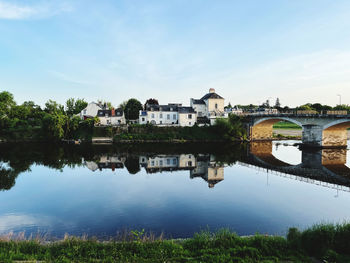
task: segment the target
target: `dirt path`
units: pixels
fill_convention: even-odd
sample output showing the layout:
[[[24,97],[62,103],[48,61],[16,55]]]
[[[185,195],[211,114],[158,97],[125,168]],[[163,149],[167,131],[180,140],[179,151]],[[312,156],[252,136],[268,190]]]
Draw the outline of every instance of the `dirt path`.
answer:
[[[281,134],[287,136],[301,136],[302,132],[302,130],[294,129],[273,129],[274,134]],[[350,131],[348,131],[348,139],[350,139]]]

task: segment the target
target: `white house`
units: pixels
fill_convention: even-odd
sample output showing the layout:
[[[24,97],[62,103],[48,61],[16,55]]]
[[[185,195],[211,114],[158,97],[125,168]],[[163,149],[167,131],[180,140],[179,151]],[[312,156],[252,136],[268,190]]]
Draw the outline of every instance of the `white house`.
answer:
[[[98,110],[98,111],[97,115],[100,121],[100,125],[109,126],[114,126],[119,125],[126,124],[126,121],[124,113],[122,109],[120,107],[119,109],[103,110]]]
[[[193,97],[190,101],[191,106],[197,113],[198,117],[204,118],[204,117],[208,119],[211,125],[214,124],[217,118],[227,117],[229,115],[225,112],[224,107],[224,98],[217,94],[214,89],[211,88],[207,94],[205,95],[200,99],[193,99]]]
[[[88,104],[86,108],[85,108],[80,112],[79,117],[83,120],[87,119],[88,118],[93,118],[97,116],[98,111],[103,109],[103,106],[100,104],[93,102],[92,102]]]
[[[179,105],[181,106],[181,104],[167,104],[169,105],[146,105],[146,109],[145,110],[141,110],[139,116],[139,123],[141,124],[145,124],[149,123],[155,125],[177,125],[179,116],[178,115],[178,109]]]

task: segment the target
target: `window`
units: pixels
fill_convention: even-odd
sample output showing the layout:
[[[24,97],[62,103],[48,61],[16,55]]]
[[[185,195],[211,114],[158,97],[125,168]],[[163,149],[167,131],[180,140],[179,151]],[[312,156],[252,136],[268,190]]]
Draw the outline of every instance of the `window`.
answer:
[[[188,166],[192,166],[192,162],[190,160],[188,163]]]
[[[162,124],[162,121],[160,121],[160,124]]]
[[[173,165],[176,165],[177,164],[177,160],[175,159],[173,159]]]
[[[167,159],[167,165],[170,165],[170,159]]]
[[[83,114],[85,115],[87,112],[86,108],[85,110],[84,108]]]
[[[161,113],[160,112],[159,118],[163,118],[163,114]]]
[[[191,125],[191,122],[189,122],[189,125]]]
[[[152,159],[151,164],[153,167],[155,163]]]
[[[153,112],[151,115],[151,118],[155,118],[155,116]]]
[[[192,114],[188,114],[188,119],[192,119]]]
[[[176,114],[173,114],[173,120],[176,120]]]
[[[170,120],[170,114],[167,114],[167,119]]]
[[[159,163],[160,166],[163,166],[163,160],[160,160]]]
[[[216,102],[215,107],[216,110],[218,108],[218,104]]]

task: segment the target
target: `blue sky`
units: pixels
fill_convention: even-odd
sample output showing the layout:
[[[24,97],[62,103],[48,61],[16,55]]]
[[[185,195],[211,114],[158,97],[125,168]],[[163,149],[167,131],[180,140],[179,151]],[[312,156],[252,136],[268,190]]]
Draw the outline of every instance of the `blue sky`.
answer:
[[[143,102],[152,96],[162,103],[177,102],[188,104],[191,97],[198,98],[205,94],[212,87],[231,104],[261,103],[267,99],[274,101],[278,96],[282,104],[293,106],[308,102],[318,102],[334,105],[340,100],[337,94],[341,94],[343,103],[350,104],[350,0],[276,0],[272,1],[196,0],[129,0],[123,1],[101,0],[97,1],[81,0],[72,1],[58,0],[15,1],[0,0],[0,90],[7,90],[13,93],[18,103],[28,100],[33,100],[41,105],[51,98],[63,104],[70,97],[84,98],[88,101],[107,100],[116,105],[132,96]]]

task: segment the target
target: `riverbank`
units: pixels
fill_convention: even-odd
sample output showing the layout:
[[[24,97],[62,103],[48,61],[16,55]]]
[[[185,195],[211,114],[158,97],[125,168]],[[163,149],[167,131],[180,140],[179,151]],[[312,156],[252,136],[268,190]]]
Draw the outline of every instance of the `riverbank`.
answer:
[[[274,136],[278,137],[279,133],[282,137],[290,138],[299,139],[301,139],[302,134],[302,130],[301,129],[289,128],[274,128],[273,130]],[[350,130],[347,131],[347,135],[348,141],[350,138]]]
[[[289,229],[287,237],[275,236],[257,235],[246,237],[241,237],[228,230],[221,230],[215,233],[204,231],[188,239],[165,240],[160,237],[145,234],[144,231],[131,231],[129,235],[123,236],[124,240],[103,242],[95,239],[86,239],[67,237],[63,241],[49,242],[44,242],[39,239],[23,241],[15,240],[10,240],[5,237],[0,238],[0,262],[32,261],[55,262],[163,262],[266,262],[349,262],[350,258],[349,252],[350,248],[350,223],[342,225],[317,225],[301,232],[294,228]]]

